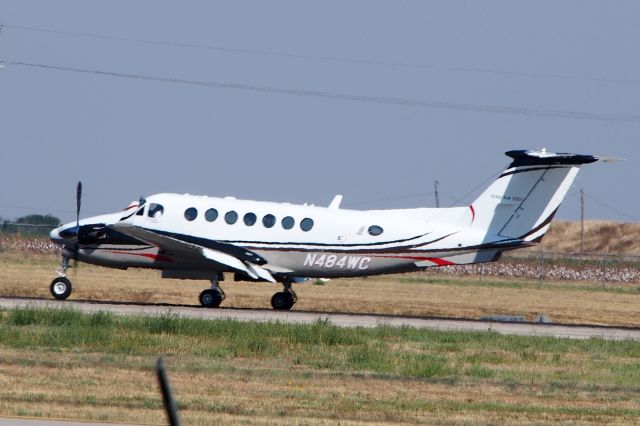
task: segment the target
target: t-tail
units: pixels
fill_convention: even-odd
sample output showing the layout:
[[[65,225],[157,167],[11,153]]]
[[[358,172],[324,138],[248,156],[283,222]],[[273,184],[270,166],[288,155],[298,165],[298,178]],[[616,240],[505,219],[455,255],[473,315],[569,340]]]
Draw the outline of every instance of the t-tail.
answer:
[[[516,150],[505,153],[514,160],[507,169],[491,184],[489,188],[474,201],[471,207],[474,218],[471,231],[481,237],[482,243],[502,243],[513,247],[530,245],[539,242],[548,230],[552,220],[575,178],[581,165],[595,162],[600,159],[591,155],[584,155],[548,152],[544,149],[539,151]]]

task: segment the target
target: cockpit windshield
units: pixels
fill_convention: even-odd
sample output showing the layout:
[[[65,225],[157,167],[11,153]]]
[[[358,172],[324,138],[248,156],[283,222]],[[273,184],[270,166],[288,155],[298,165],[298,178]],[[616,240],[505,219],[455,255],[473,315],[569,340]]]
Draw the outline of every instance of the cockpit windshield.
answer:
[[[123,211],[123,217],[119,220],[125,220],[129,218],[135,214],[138,215],[144,215],[144,206],[146,202],[145,198],[141,198],[137,201],[132,201]]]
[[[147,215],[151,218],[159,218],[163,215],[164,211],[164,207],[160,204],[155,203],[151,203],[149,207]]]

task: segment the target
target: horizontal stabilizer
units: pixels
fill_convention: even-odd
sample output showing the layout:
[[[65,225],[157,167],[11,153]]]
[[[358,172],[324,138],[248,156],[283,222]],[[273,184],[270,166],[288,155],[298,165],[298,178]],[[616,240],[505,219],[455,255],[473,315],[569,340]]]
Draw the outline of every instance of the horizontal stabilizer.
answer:
[[[592,163],[598,161],[598,157],[591,155],[586,155],[566,153],[555,153],[546,151],[546,148],[539,151],[531,150],[514,150],[506,152],[505,154],[513,159],[513,161],[509,168],[525,166],[540,166],[563,165],[579,165]]]

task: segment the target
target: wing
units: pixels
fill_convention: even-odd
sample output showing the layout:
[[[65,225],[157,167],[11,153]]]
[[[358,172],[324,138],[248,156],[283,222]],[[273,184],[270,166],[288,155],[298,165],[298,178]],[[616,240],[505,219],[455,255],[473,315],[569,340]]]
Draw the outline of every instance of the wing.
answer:
[[[275,283],[275,279],[267,269],[261,266],[267,261],[255,253],[234,245],[196,238],[192,238],[193,241],[185,241],[176,237],[133,225],[125,222],[119,222],[109,227],[116,231],[180,256],[192,259],[208,261],[247,275],[254,279],[261,279]]]

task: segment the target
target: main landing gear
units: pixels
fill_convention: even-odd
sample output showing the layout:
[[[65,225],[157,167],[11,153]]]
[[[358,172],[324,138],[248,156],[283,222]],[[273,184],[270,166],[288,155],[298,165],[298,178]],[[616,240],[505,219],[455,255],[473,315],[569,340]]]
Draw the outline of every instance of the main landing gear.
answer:
[[[202,306],[208,308],[213,308],[218,307],[225,298],[225,294],[219,286],[219,282],[217,277],[211,280],[211,288],[203,290],[200,294],[199,299]]]
[[[284,291],[275,293],[272,297],[271,302],[272,307],[276,310],[290,310],[297,301],[297,297],[295,293],[291,287],[291,281],[286,281],[283,283]]]
[[[72,285],[70,280],[66,277],[66,273],[69,266],[69,259],[63,256],[61,268],[58,272],[59,276],[52,281],[50,287],[50,291],[53,297],[58,300],[64,300],[68,298],[72,291]]]
[[[219,307],[222,302],[225,298],[225,294],[219,285],[219,277],[211,279],[211,288],[202,291],[199,296],[199,300],[202,306],[206,308],[214,308]],[[271,300],[272,307],[276,310],[290,310],[297,301],[297,297],[295,293],[292,289],[292,281],[288,280],[282,283],[284,287],[283,291],[275,293]]]

